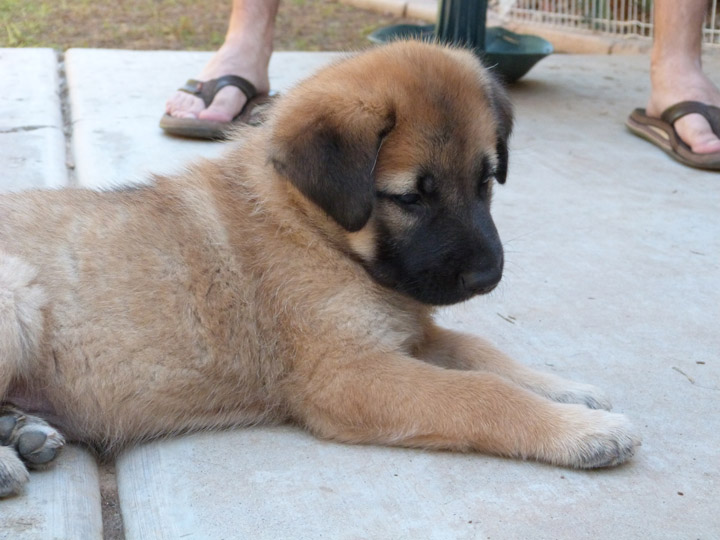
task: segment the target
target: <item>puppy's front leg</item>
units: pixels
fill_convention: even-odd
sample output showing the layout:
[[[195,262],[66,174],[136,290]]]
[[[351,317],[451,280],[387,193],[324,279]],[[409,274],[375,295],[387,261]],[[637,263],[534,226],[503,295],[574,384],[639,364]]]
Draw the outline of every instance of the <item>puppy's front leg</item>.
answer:
[[[563,403],[579,403],[594,409],[611,409],[611,403],[600,390],[593,386],[570,381],[554,375],[536,371],[518,363],[485,341],[475,336],[445,329],[434,325],[426,329],[425,338],[416,353],[418,357],[428,362],[447,368],[467,370],[480,370],[495,373],[525,388],[552,400]]]
[[[446,369],[403,355],[379,354],[352,362],[325,360],[305,379],[298,373],[294,382],[292,407],[295,417],[319,436],[352,443],[377,443],[402,446],[457,450],[473,450],[507,456],[535,459],[563,466],[590,468],[616,465],[630,458],[638,441],[625,417],[600,410],[592,410],[581,405],[552,402],[493,373]]]

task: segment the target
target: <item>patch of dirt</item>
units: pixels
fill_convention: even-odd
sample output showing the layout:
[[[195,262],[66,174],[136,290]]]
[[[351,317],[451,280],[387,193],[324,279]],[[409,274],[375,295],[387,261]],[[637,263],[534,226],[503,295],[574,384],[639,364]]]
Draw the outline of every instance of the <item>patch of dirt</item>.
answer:
[[[120,508],[116,477],[115,464],[101,461],[98,463],[100,478],[100,484],[103,530],[103,540],[125,540],[123,523]]]
[[[370,45],[367,36],[376,29],[396,24],[427,24],[427,22],[414,19],[401,18],[390,15],[364,10],[327,0],[299,0],[287,1],[280,4],[275,35],[275,50],[345,51],[366,48]]]
[[[125,0],[80,0],[56,2],[51,0],[1,0],[0,5],[0,47],[50,47],[63,50],[73,47],[110,48],[125,49],[214,50],[223,42],[231,7],[231,0]],[[354,50],[368,46],[367,35],[375,29],[393,24],[422,22],[355,8],[332,0],[284,0],[280,5],[275,36],[275,50]]]

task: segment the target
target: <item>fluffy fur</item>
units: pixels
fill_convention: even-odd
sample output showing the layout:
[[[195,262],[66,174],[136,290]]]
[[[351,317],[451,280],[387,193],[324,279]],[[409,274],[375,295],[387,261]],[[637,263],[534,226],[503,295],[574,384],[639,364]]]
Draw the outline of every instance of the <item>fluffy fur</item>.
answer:
[[[36,191],[0,196],[0,403],[0,443],[0,494],[16,493],[26,476],[16,457],[39,465],[53,458],[63,440],[40,417],[69,437],[105,451],[148,438],[193,430],[291,420],[322,437],[343,441],[482,452],[540,460],[569,467],[611,466],[629,459],[638,441],[625,417],[602,410],[610,406],[596,389],[523,368],[477,337],[441,329],[432,322],[433,306],[461,301],[494,288],[502,273],[502,246],[489,213],[493,183],[505,181],[511,113],[506,94],[470,52],[410,41],[391,45],[333,64],[282,97],[264,126],[243,131],[220,159],[195,163],[183,175],[157,178],[148,186],[105,192],[82,190]],[[20,430],[30,433],[20,445]]]

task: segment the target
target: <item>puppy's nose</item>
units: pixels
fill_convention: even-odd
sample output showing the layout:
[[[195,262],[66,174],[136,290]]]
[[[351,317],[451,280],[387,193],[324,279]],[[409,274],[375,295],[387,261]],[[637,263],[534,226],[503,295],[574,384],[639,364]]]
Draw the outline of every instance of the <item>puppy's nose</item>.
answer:
[[[468,271],[464,272],[459,275],[460,286],[468,292],[475,294],[480,294],[490,292],[499,283],[503,271],[494,269],[486,271]]]

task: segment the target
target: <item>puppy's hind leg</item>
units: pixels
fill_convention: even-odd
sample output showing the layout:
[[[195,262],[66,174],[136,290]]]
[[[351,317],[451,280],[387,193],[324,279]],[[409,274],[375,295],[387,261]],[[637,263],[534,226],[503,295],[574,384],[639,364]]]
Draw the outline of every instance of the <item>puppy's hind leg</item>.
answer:
[[[5,396],[10,383],[14,380],[28,375],[30,371],[30,362],[36,357],[43,334],[43,320],[42,309],[46,302],[46,296],[42,288],[35,283],[37,270],[20,259],[0,252],[0,403]]]
[[[60,433],[40,418],[25,414],[11,406],[0,406],[0,453],[0,497],[18,493],[28,479],[27,471],[22,462],[26,463],[28,467],[35,469],[42,468],[55,458],[64,444],[64,439]]]
[[[0,252],[0,497],[18,493],[28,479],[28,473],[23,461],[32,467],[42,466],[53,459],[64,442],[61,435],[39,418],[26,415],[11,407],[1,405],[11,384],[15,381],[32,376],[32,362],[37,356],[43,332],[43,322],[42,309],[46,302],[46,297],[41,287],[35,283],[37,270],[18,258]]]
[[[13,448],[5,446],[0,446],[0,498],[12,495],[18,494],[29,479],[28,471]]]

